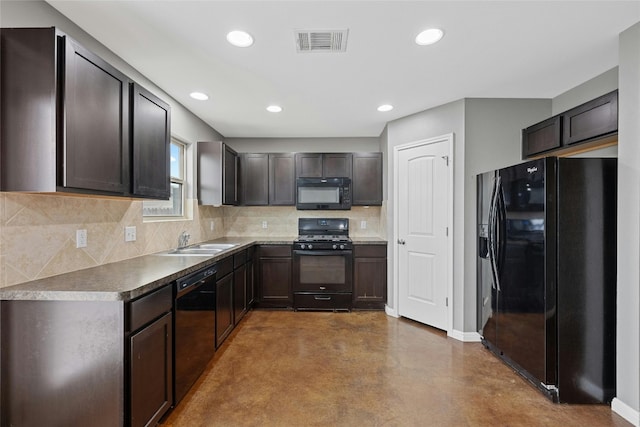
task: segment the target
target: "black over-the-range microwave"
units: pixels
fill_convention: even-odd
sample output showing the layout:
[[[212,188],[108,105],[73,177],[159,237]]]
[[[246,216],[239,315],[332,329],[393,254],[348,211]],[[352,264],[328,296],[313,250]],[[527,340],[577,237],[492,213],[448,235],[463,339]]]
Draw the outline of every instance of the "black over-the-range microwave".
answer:
[[[298,210],[347,210],[351,209],[351,178],[337,177],[339,178],[299,178],[296,180],[297,188],[297,201],[296,206]]]

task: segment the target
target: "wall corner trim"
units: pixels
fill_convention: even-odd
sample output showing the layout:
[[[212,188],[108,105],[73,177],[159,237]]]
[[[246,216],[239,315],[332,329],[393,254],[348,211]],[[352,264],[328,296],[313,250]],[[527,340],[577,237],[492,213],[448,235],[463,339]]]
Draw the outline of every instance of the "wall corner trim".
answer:
[[[611,404],[612,411],[616,413],[637,427],[640,426],[640,413],[617,398],[614,398]]]

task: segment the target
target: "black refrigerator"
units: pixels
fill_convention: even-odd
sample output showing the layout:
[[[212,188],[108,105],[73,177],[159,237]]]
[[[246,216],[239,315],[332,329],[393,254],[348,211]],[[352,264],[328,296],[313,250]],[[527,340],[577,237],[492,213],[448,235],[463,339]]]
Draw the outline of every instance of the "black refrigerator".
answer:
[[[478,193],[478,252],[477,263],[478,329],[484,345],[554,401],[565,403],[609,403],[615,395],[617,175],[617,159],[549,157],[478,175],[477,179]]]

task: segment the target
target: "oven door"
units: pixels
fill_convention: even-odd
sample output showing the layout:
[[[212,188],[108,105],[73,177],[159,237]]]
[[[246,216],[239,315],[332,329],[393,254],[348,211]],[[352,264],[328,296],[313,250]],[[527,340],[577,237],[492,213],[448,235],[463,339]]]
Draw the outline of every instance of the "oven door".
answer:
[[[327,293],[351,293],[353,272],[352,261],[352,250],[337,251],[333,250],[294,250],[294,263],[293,292],[300,292]]]

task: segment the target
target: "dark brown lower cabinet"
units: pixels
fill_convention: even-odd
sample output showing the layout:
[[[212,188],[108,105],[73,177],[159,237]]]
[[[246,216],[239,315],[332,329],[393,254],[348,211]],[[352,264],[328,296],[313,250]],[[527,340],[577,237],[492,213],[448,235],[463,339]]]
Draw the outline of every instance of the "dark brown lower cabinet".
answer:
[[[246,276],[246,304],[248,310],[253,306],[255,299],[255,263],[254,258],[255,248],[253,246],[247,249]]]
[[[277,308],[283,308],[292,307],[293,300],[292,293],[292,268],[291,245],[263,245],[259,247],[259,270],[258,274],[259,280],[259,301],[257,301],[260,307]]]
[[[16,301],[0,301],[2,351],[1,352],[0,391],[0,426],[123,426],[125,419],[125,373],[124,304],[120,301]]]
[[[353,309],[383,309],[386,302],[387,294],[387,249],[386,244],[382,245],[354,245],[354,271],[353,294]]]
[[[244,316],[248,310],[247,303],[247,291],[246,287],[247,283],[246,276],[246,264],[242,264],[234,270],[234,286],[233,284],[234,292],[234,325],[237,325]]]
[[[234,311],[233,288],[234,277],[233,270],[233,257],[230,256],[218,264],[218,271],[217,276],[221,277],[216,282],[216,349],[221,345],[234,328]]]
[[[169,312],[130,337],[130,400],[131,404],[130,421],[132,427],[152,425],[156,425],[173,403],[172,386],[172,314]]]
[[[167,286],[133,301],[127,304],[127,316],[126,320],[128,337],[127,349],[129,354],[126,360],[129,396],[128,415],[128,424],[132,427],[155,425],[170,408],[173,403],[173,326],[172,321],[173,291],[171,286]]]

